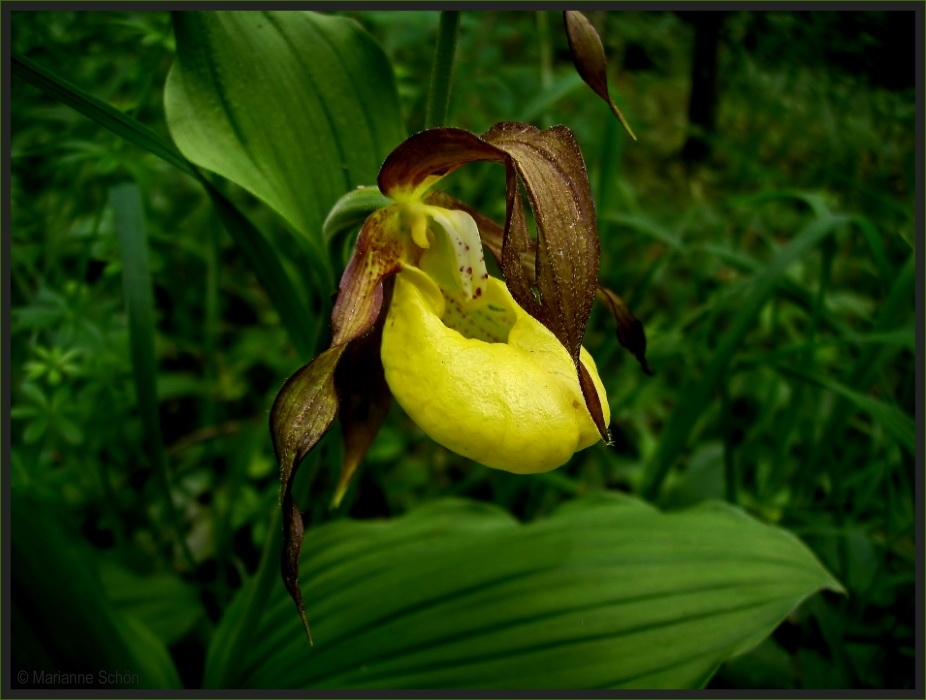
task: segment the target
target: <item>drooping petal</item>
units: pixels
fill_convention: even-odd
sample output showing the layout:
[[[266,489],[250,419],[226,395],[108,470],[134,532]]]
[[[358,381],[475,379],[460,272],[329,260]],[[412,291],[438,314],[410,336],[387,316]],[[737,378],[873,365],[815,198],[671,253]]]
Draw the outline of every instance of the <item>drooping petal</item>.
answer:
[[[283,518],[283,550],[281,556],[281,571],[285,586],[296,605],[311,644],[312,639],[298,581],[298,560],[303,534],[303,524],[299,509],[292,497],[292,484],[301,461],[329,429],[337,414],[338,402],[333,380],[334,372],[345,346],[341,345],[330,348],[290,377],[276,397],[271,412],[270,424],[275,454],[280,467],[281,489],[281,503]]]
[[[283,520],[283,546],[281,566],[284,582],[297,607],[310,641],[311,635],[298,583],[298,558],[303,536],[303,525],[299,509],[292,496],[292,484],[302,460],[327,432],[339,410],[339,399],[335,384],[335,372],[348,344],[371,330],[382,309],[384,296],[383,281],[397,272],[408,255],[403,238],[395,232],[400,217],[392,207],[377,211],[367,219],[358,237],[355,253],[343,275],[332,316],[333,339],[330,348],[302,368],[287,381],[277,396],[271,409],[270,428],[277,460],[281,471],[281,500]]]
[[[507,337],[486,338],[460,332],[446,322],[446,299],[432,279],[422,272],[411,267],[398,275],[383,335],[382,361],[393,395],[410,417],[432,438],[453,451],[492,467],[518,473],[536,473],[558,468],[576,452],[598,441],[599,433],[585,406],[572,359],[552,333],[521,309],[501,282],[490,277],[481,312],[507,318],[498,324],[489,317],[483,325],[507,330]],[[581,357],[601,397],[605,395],[592,358],[582,349]],[[608,421],[607,401],[603,401]]]
[[[349,343],[335,374],[335,384],[340,406],[339,416],[344,445],[344,452],[339,480],[331,505],[332,508],[339,506],[353,476],[379,430],[391,405],[392,395],[385,379],[380,353],[383,326],[392,294],[393,278],[384,281],[384,300],[378,319],[370,332]]]
[[[636,137],[624,116],[611,97],[608,89],[607,70],[607,61],[601,40],[595,28],[580,11],[564,11],[564,23],[574,63],[580,76],[610,107],[614,114],[631,137],[636,141]]]
[[[515,299],[554,333],[572,357],[585,394],[586,403],[603,439],[609,441],[607,425],[597,395],[579,367],[579,350],[587,325],[598,281],[599,246],[595,211],[583,158],[571,132],[563,126],[540,130],[527,124],[503,123],[491,128],[482,138],[509,155],[514,169],[525,188],[537,223],[537,243],[535,284],[539,297],[540,311],[536,310],[535,296],[521,267],[523,256],[527,253],[529,240],[518,188],[509,173],[505,247],[503,251],[502,267]]]

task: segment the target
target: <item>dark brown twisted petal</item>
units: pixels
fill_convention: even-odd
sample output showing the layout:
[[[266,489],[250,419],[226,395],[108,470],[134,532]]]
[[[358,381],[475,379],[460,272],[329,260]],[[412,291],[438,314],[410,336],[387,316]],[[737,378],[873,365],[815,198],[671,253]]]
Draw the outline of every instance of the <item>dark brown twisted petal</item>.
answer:
[[[331,505],[337,508],[346,491],[354,474],[381,427],[391,405],[392,394],[386,381],[380,353],[383,329],[393,288],[394,278],[389,278],[383,281],[384,298],[379,316],[371,331],[350,343],[340,361],[335,376],[335,383],[340,405],[339,415],[344,447],[344,452],[339,480]]]
[[[270,425],[276,457],[280,467],[281,489],[281,504],[283,520],[283,548],[281,556],[281,572],[284,583],[298,610],[310,643],[312,639],[298,580],[298,562],[303,534],[303,524],[300,511],[292,496],[292,484],[301,461],[329,429],[338,412],[338,401],[334,385],[334,371],[346,345],[339,345],[328,349],[290,377],[275,399],[271,412]]]
[[[484,140],[507,153],[510,158],[505,235],[501,265],[513,297],[529,313],[551,330],[573,358],[587,407],[603,439],[608,441],[609,437],[598,395],[579,362],[579,353],[590,314],[598,280],[599,248],[596,216],[583,158],[572,133],[561,125],[543,131],[526,124],[504,123],[495,126],[482,136]],[[536,263],[533,284],[522,268],[522,259],[530,253],[530,236],[524,215],[518,180],[524,185],[537,225]]]
[[[564,24],[575,67],[580,76],[610,107],[614,114],[631,137],[636,141],[636,137],[622,113],[610,96],[607,75],[607,61],[601,40],[595,28],[580,11],[564,11]]]
[[[372,329],[384,305],[384,280],[399,271],[404,254],[400,238],[390,228],[397,225],[395,211],[387,208],[376,212],[367,219],[359,235],[354,254],[341,279],[339,293],[332,315],[333,339],[331,347],[293,375],[278,393],[271,410],[270,427],[276,457],[280,467],[283,526],[283,548],[281,558],[281,571],[285,586],[297,607],[310,643],[312,639],[298,581],[298,561],[303,535],[303,525],[300,511],[292,496],[292,485],[302,459],[309,453],[329,429],[340,408],[335,372],[349,345]],[[361,421],[357,418],[359,408],[349,401],[349,435],[365,441],[376,419]],[[362,358],[369,352],[367,347],[357,351]],[[349,445],[345,455],[357,457]],[[353,386],[347,396],[353,397]],[[357,355],[349,353],[349,357],[356,359]],[[383,409],[377,404],[376,413]]]
[[[464,164],[475,161],[506,162],[506,154],[481,140],[478,136],[462,129],[447,127],[442,127],[424,131],[414,135],[398,146],[386,159],[378,175],[378,185],[382,193],[388,196],[395,196],[400,189],[415,189],[430,177],[440,177],[448,174]]]
[[[506,279],[506,285],[522,308],[552,331],[571,354],[571,348],[555,330],[555,323],[539,293],[535,296],[536,280],[536,253],[534,271],[524,270],[523,260],[527,258],[532,248],[532,242],[526,220],[517,174],[517,170],[513,163],[507,168],[506,218],[502,251],[501,267]]]
[[[642,369],[649,377],[654,375],[649,367],[645,356],[646,348],[646,339],[645,332],[642,322],[637,319],[623,300],[611,290],[599,285],[598,296],[606,305],[611,313],[616,325],[618,342],[624,347],[636,358]]]

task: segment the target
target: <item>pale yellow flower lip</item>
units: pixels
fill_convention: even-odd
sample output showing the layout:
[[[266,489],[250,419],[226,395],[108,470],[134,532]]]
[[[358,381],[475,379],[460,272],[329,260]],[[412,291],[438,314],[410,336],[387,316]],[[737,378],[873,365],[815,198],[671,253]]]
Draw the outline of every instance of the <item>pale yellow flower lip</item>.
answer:
[[[519,307],[501,281],[489,277],[484,304],[504,310],[515,318],[505,342],[492,342],[464,336],[441,321],[446,301],[434,280],[416,268],[408,267],[397,276],[392,300],[384,328],[381,355],[386,378],[394,397],[416,424],[435,441],[457,453],[493,468],[524,474],[544,472],[560,467],[576,452],[599,441],[600,435],[585,405],[572,359],[553,334]],[[607,420],[611,419],[606,396],[592,358],[583,348],[580,357],[592,376]]]

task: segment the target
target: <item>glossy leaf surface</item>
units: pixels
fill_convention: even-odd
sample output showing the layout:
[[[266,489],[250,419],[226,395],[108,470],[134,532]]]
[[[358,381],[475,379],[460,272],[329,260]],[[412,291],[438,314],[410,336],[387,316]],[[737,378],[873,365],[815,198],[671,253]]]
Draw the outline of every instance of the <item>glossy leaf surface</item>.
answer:
[[[358,185],[373,183],[382,158],[403,138],[397,95],[390,65],[378,45],[352,20],[313,13],[312,12],[178,12],[173,16],[178,49],[165,92],[165,107],[171,132],[179,148],[188,159],[233,181],[266,202],[314,244],[321,244],[323,219],[342,194]]]
[[[216,668],[205,670],[211,683],[226,687],[345,688],[674,688],[703,686],[723,659],[756,645],[808,596],[821,588],[842,589],[801,542],[788,532],[764,525],[728,505],[713,504],[666,515],[636,500],[608,493],[571,502],[547,520],[521,526],[504,510],[478,502],[446,499],[389,522],[338,521],[309,531],[301,566],[308,575],[304,587],[316,631],[316,647],[307,649],[283,591],[274,594],[246,652],[223,677]]]

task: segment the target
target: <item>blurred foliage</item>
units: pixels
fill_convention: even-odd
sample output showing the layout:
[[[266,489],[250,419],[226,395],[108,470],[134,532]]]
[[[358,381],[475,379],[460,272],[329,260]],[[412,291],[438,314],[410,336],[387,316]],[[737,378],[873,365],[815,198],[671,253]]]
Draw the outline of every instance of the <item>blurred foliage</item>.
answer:
[[[718,117],[711,160],[693,168],[678,157],[685,139],[692,30],[675,12],[591,12],[611,61],[612,91],[640,140],[631,144],[606,108],[576,79],[558,13],[463,12],[448,123],[478,132],[503,119],[569,125],[584,151],[597,201],[602,243],[602,281],[622,295],[647,328],[652,380],[618,346],[606,313],[596,309],[586,337],[610,396],[617,445],[592,447],[552,474],[524,478],[474,465],[432,443],[395,407],[339,511],[324,509],[336,482],[334,440],[324,441],[315,467],[301,475],[317,506],[306,516],[308,526],[332,519],[394,517],[443,495],[491,501],[523,521],[538,520],[575,495],[600,488],[641,494],[662,451],[677,450],[653,500],[668,511],[720,497],[799,535],[847,588],[850,595],[818,594],[757,648],[726,663],[710,683],[713,688],[914,688],[914,596],[916,552],[913,452],[902,438],[914,418],[915,87],[912,72],[912,12],[732,12],[721,32]],[[277,502],[276,470],[266,426],[267,411],[280,384],[300,363],[273,306],[226,235],[198,183],[15,78],[11,83],[11,445],[9,485],[52,510],[73,539],[94,554],[108,603],[150,624],[159,644],[167,645],[186,687],[200,685],[211,631],[258,562]],[[166,12],[13,12],[10,47],[128,113],[167,139],[161,95],[175,47]],[[177,548],[137,407],[110,189],[128,175],[142,192],[155,311],[160,427],[190,563]],[[349,11],[382,45],[393,64],[408,132],[421,129],[438,13],[414,11]],[[742,305],[781,250],[814,223],[834,228],[776,279],[740,336],[731,335]],[[449,177],[445,188],[500,220],[504,213],[502,172],[493,166],[472,166]],[[297,279],[305,277],[304,254],[280,220],[237,187],[220,187],[265,232]],[[714,369],[719,373],[690,425],[677,427],[691,388]],[[333,289],[317,289],[306,298],[330,298]]]

